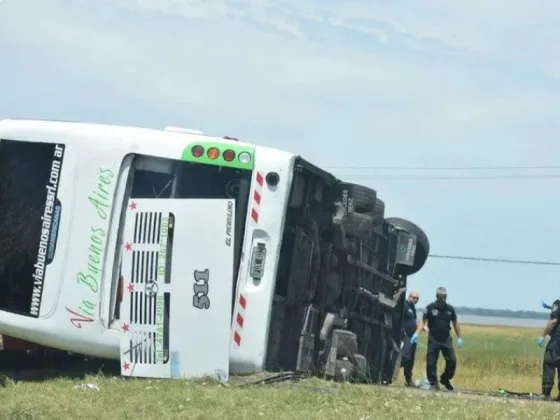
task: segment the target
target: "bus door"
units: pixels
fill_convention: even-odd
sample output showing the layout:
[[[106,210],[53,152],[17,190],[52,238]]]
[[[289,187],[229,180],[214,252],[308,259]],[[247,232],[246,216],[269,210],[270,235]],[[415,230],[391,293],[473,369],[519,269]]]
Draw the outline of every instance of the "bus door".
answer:
[[[233,274],[235,199],[170,199],[131,199],[128,204],[123,241],[122,275],[123,279],[123,297],[120,324],[121,375],[126,376],[169,378],[191,378],[210,376],[226,381],[229,375],[230,331],[231,325]]]

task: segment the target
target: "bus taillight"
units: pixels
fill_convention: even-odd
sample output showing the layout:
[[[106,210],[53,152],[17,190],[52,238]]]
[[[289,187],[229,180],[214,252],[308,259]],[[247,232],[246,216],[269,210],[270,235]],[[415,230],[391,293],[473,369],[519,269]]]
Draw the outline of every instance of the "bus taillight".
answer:
[[[208,158],[212,160],[214,160],[218,158],[220,154],[220,152],[218,148],[213,147],[209,149],[208,148],[207,154]]]
[[[204,153],[204,149],[202,146],[198,145],[195,145],[191,150],[193,156],[197,158],[201,157]]]
[[[235,153],[233,150],[229,149],[223,152],[223,157],[225,161],[229,162],[233,161],[235,157]]]

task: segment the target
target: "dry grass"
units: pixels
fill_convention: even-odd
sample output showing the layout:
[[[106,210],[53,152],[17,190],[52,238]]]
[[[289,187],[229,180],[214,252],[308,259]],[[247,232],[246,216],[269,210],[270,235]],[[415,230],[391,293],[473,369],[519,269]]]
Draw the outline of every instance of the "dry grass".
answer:
[[[17,383],[0,390],[0,418],[13,419],[126,419],[153,418],[220,419],[365,419],[404,419],[414,417],[433,420],[440,419],[515,419],[537,418],[560,419],[560,406],[556,404],[495,398],[486,398],[408,390],[396,386],[386,387],[359,385],[338,385],[314,379],[295,384],[261,387],[237,387],[233,379],[227,387],[213,383],[176,381],[132,380],[113,378],[90,377],[85,381],[99,385],[100,392],[86,391],[74,388],[78,381],[56,380],[45,383]],[[464,326],[465,347],[457,351],[459,366],[455,383],[460,388],[482,388],[493,390],[504,387],[520,390],[539,391],[542,350],[536,346],[537,330],[488,327],[470,327]],[[425,337],[422,337],[417,363],[418,375],[423,374],[424,362],[422,351],[425,347]]]

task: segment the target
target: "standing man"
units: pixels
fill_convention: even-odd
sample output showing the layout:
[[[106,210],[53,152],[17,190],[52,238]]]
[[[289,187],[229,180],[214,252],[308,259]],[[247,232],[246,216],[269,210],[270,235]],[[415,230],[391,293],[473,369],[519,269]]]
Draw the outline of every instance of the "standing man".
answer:
[[[419,295],[417,291],[411,291],[407,299],[404,304],[403,340],[402,355],[402,361],[401,365],[404,371],[405,383],[406,386],[413,387],[414,383],[412,380],[413,366],[414,366],[417,343],[412,344],[411,339],[415,332],[418,324],[416,309],[416,305],[419,300]]]
[[[550,319],[545,327],[541,336],[539,337],[538,342],[539,346],[544,347],[545,337],[550,334],[550,340],[547,345],[545,351],[543,361],[542,388],[543,397],[546,399],[550,399],[552,389],[554,385],[555,374],[558,370],[559,378],[559,393],[555,400],[560,402],[560,329],[558,320],[560,316],[560,300],[556,299],[551,308]]]
[[[423,316],[412,338],[412,343],[417,343],[418,335],[427,323],[429,330],[426,361],[427,361],[427,378],[432,389],[439,389],[437,378],[437,363],[440,350],[446,362],[444,371],[440,378],[440,382],[444,387],[450,391],[454,389],[450,381],[454,376],[456,368],[456,360],[450,330],[451,330],[450,323],[452,324],[458,338],[457,343],[458,348],[462,348],[463,342],[459,326],[457,322],[457,316],[453,307],[447,303],[447,290],[443,287],[439,287],[436,292],[436,301],[428,304],[424,311]]]

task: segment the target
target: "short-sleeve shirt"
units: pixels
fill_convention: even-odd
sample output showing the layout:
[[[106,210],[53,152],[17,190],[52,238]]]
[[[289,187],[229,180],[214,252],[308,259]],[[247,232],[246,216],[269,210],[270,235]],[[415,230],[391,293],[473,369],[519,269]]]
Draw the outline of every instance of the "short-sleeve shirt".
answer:
[[[451,322],[457,322],[457,317],[455,309],[451,305],[446,303],[443,307],[439,307],[435,301],[426,306],[423,315],[423,319],[424,323],[427,323],[429,330],[429,336],[437,341],[442,342],[446,341],[450,338]]]
[[[415,305],[407,300],[404,306],[404,319],[403,326],[406,336],[411,337],[416,330],[417,326],[417,315]]]
[[[560,299],[556,299],[553,303],[550,314],[550,319],[554,319],[558,320],[558,322],[553,328],[550,333],[551,340],[559,341],[560,343],[560,328],[558,323],[560,323]]]

